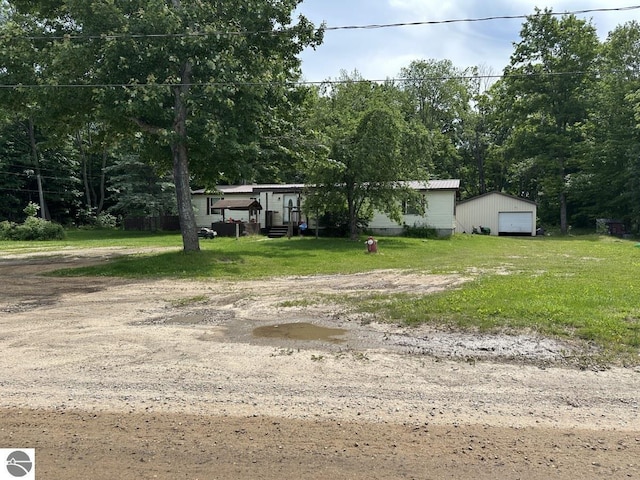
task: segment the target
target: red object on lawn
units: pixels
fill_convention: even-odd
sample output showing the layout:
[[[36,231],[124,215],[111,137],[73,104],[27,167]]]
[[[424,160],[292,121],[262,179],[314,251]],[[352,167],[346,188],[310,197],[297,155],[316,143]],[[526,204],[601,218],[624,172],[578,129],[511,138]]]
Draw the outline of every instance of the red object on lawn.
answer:
[[[377,253],[377,240],[376,240],[371,236],[370,236],[365,243],[367,248],[367,252],[370,253]]]

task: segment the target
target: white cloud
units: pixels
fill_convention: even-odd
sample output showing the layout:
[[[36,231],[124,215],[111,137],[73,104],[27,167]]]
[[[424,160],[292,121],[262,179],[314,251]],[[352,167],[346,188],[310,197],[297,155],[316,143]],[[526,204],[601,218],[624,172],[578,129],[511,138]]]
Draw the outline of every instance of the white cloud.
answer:
[[[349,71],[356,69],[366,78],[379,79],[397,76],[401,68],[418,59],[450,60],[460,69],[476,65],[486,65],[499,74],[508,63],[524,19],[501,20],[411,26],[366,30],[347,30],[327,31],[324,43],[315,52],[310,50],[303,53],[303,71],[307,80],[317,81],[337,77],[341,69]],[[615,8],[638,5],[638,0],[616,0],[615,4],[596,0],[423,0],[305,0],[298,9],[317,24],[325,20],[329,26],[422,22],[533,14],[535,6],[552,8],[554,12],[561,12],[601,8]],[[640,19],[640,9],[626,12],[590,13],[579,17],[592,18],[602,40],[618,25],[632,19]]]

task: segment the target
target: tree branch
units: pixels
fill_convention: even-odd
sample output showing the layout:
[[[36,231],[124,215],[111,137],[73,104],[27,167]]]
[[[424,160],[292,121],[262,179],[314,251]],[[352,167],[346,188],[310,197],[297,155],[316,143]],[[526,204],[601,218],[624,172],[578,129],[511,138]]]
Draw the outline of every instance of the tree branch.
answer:
[[[138,126],[142,130],[145,132],[158,135],[162,134],[166,129],[148,124],[138,118],[130,117],[130,120]]]

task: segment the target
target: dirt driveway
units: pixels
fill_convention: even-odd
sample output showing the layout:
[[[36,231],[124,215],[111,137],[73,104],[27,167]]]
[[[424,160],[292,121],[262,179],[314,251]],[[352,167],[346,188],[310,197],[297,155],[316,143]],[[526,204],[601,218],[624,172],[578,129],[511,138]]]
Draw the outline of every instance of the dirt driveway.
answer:
[[[398,271],[379,271],[364,275],[299,277],[247,282],[209,281],[135,281],[107,278],[57,278],[38,275],[46,270],[101,261],[125,251],[98,249],[18,256],[0,255],[0,345],[0,448],[36,447],[37,479],[247,479],[403,478],[510,479],[640,478],[640,368],[579,369],[566,363],[575,346],[533,336],[474,335],[382,324],[349,312],[344,306],[321,303],[327,294],[357,295],[370,290],[428,292],[455,287],[469,278],[419,275]]]

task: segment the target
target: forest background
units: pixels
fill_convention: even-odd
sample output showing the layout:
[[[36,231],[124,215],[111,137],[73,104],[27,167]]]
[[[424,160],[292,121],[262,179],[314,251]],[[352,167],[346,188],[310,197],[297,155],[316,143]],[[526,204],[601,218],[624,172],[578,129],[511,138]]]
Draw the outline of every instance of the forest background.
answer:
[[[180,214],[185,249],[197,249],[189,189],[239,183],[310,183],[329,186],[370,183],[381,188],[368,196],[392,203],[395,196],[382,188],[397,180],[426,178],[461,179],[461,199],[496,190],[538,203],[539,224],[566,232],[570,227],[595,229],[596,218],[614,218],[623,221],[630,232],[638,233],[640,226],[640,27],[635,21],[619,25],[601,42],[591,22],[538,9],[524,21],[509,64],[500,74],[478,67],[461,69],[448,60],[415,59],[392,80],[372,83],[354,70],[320,84],[301,81],[299,52],[322,43],[323,28],[293,14],[300,1],[248,1],[234,8],[222,7],[220,2],[185,1],[61,2],[19,0],[0,4],[0,220],[22,221],[29,201],[40,205],[42,217],[67,225],[91,225],[106,216]],[[328,193],[318,200],[326,208],[347,208],[348,199]]]

